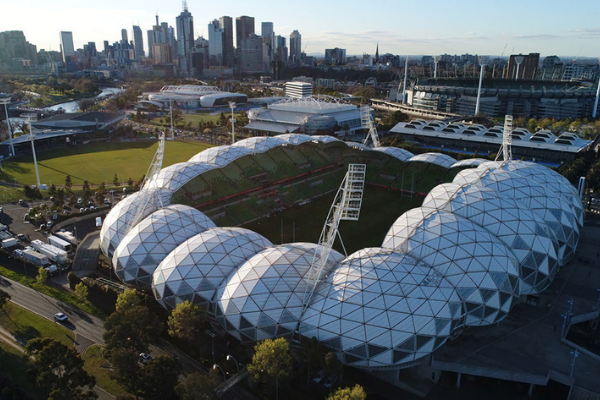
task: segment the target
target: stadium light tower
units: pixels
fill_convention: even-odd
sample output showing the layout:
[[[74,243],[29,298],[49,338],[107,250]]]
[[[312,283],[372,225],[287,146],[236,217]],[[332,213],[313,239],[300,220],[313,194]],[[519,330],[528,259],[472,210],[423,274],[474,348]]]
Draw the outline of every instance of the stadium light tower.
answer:
[[[511,147],[512,143],[512,125],[513,119],[512,115],[505,115],[505,121],[503,135],[503,139],[501,151],[498,152],[495,160],[498,161],[500,158],[501,153],[504,163],[508,162],[512,160],[512,151]]]
[[[13,139],[11,126],[10,125],[9,117],[7,109],[7,105],[9,104],[10,100],[10,98],[6,97],[8,98],[1,98],[0,100],[0,104],[4,104],[6,119],[7,126],[9,134],[10,142],[10,154],[8,155],[12,156],[15,154],[14,149],[14,145],[12,139]]]
[[[405,104],[406,102],[406,89],[407,79],[408,67],[408,63],[410,56],[408,55],[405,62],[405,70],[403,86],[402,99],[402,104]]]
[[[174,131],[173,114],[173,109],[172,98],[170,98],[170,108],[171,126],[171,140],[174,140]]]
[[[235,142],[235,127],[234,125],[236,120],[234,117],[234,110],[236,107],[236,103],[232,101],[228,102],[228,103],[231,109],[232,115],[231,113],[231,118],[230,120],[232,128],[232,144],[236,143]]]
[[[32,113],[28,113],[23,115],[24,118],[26,118],[29,126],[29,138],[31,141],[32,150],[34,162],[36,173],[37,182],[37,186],[36,186],[39,191],[40,188],[40,180],[38,167],[36,153],[34,144],[36,135],[35,134],[32,129],[31,122],[32,119],[37,118],[37,114]]]
[[[595,99],[592,117],[595,118],[596,118],[600,94],[600,78],[599,76],[597,87],[597,91]],[[600,62],[600,59],[599,60]]]
[[[372,110],[369,105],[361,105],[361,120],[362,128],[369,130],[364,140],[363,144],[367,145],[368,139],[371,138],[373,148],[380,147],[379,139],[373,116],[371,112]]]
[[[440,61],[441,57],[440,55],[436,55],[432,58],[434,58],[434,62],[435,66],[434,71],[434,79],[438,78],[437,77],[437,73],[439,61]]]
[[[487,63],[486,57],[480,56],[478,60],[480,65],[480,76],[476,102],[475,115],[479,114],[480,101],[481,95],[482,82],[484,71],[485,66]]]
[[[519,55],[514,57],[515,61],[517,65],[515,77],[515,81],[519,79],[519,71],[521,63],[523,62],[525,57],[521,55]]]

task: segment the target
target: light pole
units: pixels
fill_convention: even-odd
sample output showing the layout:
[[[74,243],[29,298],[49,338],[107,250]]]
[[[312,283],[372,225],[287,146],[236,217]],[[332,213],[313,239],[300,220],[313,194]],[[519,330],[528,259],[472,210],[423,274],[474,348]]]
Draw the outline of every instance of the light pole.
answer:
[[[9,117],[7,109],[7,106],[10,101],[10,98],[4,98],[0,99],[0,104],[4,104],[6,119],[7,126],[9,134],[10,142],[10,156],[14,156],[14,145],[12,139],[13,139],[11,126],[10,125]]]
[[[233,356],[229,355],[227,355],[226,358],[229,361],[231,359],[235,362],[236,366],[237,372],[239,372],[239,365],[235,358]]]
[[[402,103],[403,104],[407,103],[406,102],[406,86],[407,82],[408,64],[410,56],[407,56],[405,63],[405,71],[403,84]]]
[[[174,133],[173,116],[173,111],[172,98],[170,98],[170,108],[171,126],[171,140],[174,140]]]
[[[569,353],[573,355],[573,358],[571,366],[570,377],[572,378],[573,376],[576,359],[579,357],[579,353],[578,350],[574,350]]]
[[[236,107],[236,103],[232,101],[228,102],[228,103],[231,109],[232,115],[230,121],[232,125],[232,144],[236,143],[235,142],[235,125],[234,110]]]
[[[224,370],[217,364],[213,364],[213,369],[216,370],[217,368],[221,371],[223,375],[224,381],[228,381],[227,380]]]
[[[215,358],[214,343],[214,339],[215,335],[214,333],[210,333],[211,339],[212,348],[212,352],[213,364],[215,364]]]
[[[37,115],[35,114],[29,113],[24,115],[28,122],[29,128],[29,138],[31,141],[31,143],[36,174],[37,182],[37,186],[36,186],[39,191],[40,188],[40,180],[35,149],[34,143],[35,139],[35,135],[33,132],[31,124],[31,120],[35,117],[37,117]]]
[[[515,77],[515,81],[519,79],[519,69],[521,64],[524,60],[525,57],[521,55],[517,55],[519,56],[515,56],[514,59],[517,65]]]
[[[486,66],[485,60],[483,57],[479,57],[480,71],[479,85],[478,87],[477,98],[476,102],[475,115],[479,115],[480,101],[481,95],[482,81],[484,72],[485,64]]]
[[[598,288],[597,291],[599,294],[599,296],[597,302],[597,310],[600,310],[600,288]]]

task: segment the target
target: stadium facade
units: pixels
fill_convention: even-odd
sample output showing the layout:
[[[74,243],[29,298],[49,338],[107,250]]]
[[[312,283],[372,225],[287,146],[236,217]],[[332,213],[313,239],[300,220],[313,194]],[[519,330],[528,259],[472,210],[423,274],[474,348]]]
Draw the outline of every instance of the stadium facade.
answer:
[[[157,93],[145,93],[142,100],[138,104],[139,107],[146,107],[149,105],[153,105],[159,108],[169,109],[172,101],[177,107],[187,109],[204,109],[225,108],[229,107],[229,102],[232,101],[239,105],[245,105],[248,99],[246,95],[237,93],[223,92],[216,87],[197,85],[183,85],[179,86],[165,86]]]
[[[464,168],[452,182],[439,185],[430,192],[421,207],[406,212],[393,223],[380,246],[362,249],[346,257],[335,251],[331,252],[313,296],[306,299],[307,279],[313,256],[319,245],[310,243],[273,244],[260,235],[247,229],[215,227],[202,213],[188,206],[171,205],[176,191],[195,177],[226,166],[251,154],[260,154],[281,146],[301,146],[308,142],[326,146],[343,143],[332,137],[286,134],[273,137],[253,137],[228,146],[207,149],[186,162],[167,167],[143,189],[118,203],[106,218],[101,231],[101,250],[113,260],[113,266],[125,282],[141,286],[150,285],[158,302],[169,309],[184,301],[207,305],[224,330],[246,343],[276,337],[314,337],[331,348],[345,364],[370,370],[391,370],[409,367],[427,360],[432,353],[464,328],[491,325],[503,320],[520,298],[544,292],[561,266],[572,257],[583,222],[583,207],[574,187],[560,175],[540,165],[517,161],[501,163],[475,159],[456,162],[449,156],[432,153],[415,156],[402,149],[357,147],[366,152],[380,152],[408,163],[430,163],[445,168]]]

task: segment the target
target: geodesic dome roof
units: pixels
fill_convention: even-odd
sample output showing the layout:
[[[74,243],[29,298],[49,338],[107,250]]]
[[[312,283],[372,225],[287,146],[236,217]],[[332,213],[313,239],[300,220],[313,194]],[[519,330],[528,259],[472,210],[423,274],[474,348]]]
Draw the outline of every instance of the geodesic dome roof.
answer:
[[[116,205],[106,217],[103,223],[100,234],[100,246],[103,253],[112,260],[114,252],[122,239],[137,222],[132,220],[138,215],[140,220],[146,217],[159,208],[170,204],[171,197],[173,192],[169,190],[160,188],[146,189],[145,188],[122,200]],[[142,211],[138,213],[140,207],[144,207]]]
[[[559,243],[556,238],[540,217],[519,203],[503,196],[495,196],[493,191],[489,191],[475,186],[466,192],[458,191],[451,201],[439,208],[467,218],[489,231],[509,247],[521,265],[522,279],[521,294],[536,294],[541,292],[550,284],[559,265],[557,248]],[[444,196],[442,187],[436,196]]]
[[[283,134],[275,136],[275,137],[284,141],[290,144],[292,144],[296,145],[311,141],[313,140],[312,136],[303,134]]]
[[[114,254],[112,262],[116,274],[122,281],[142,287],[149,287],[152,282],[152,275],[162,260],[174,249],[189,238],[216,225],[201,212],[189,206],[175,204],[158,210],[147,217],[129,231],[119,244]]]
[[[342,142],[342,141],[332,136],[326,135],[313,135],[312,138],[312,140],[318,140],[319,142],[327,144],[327,143],[336,142]]]
[[[456,289],[465,306],[465,325],[480,326],[493,324],[502,320],[508,313],[521,293],[520,274],[520,266],[515,256],[508,247],[492,234],[482,227],[460,216],[431,208],[420,207],[409,211],[397,219],[390,229],[383,242],[383,247],[407,254],[432,268],[451,283]]]
[[[425,153],[413,156],[409,161],[412,162],[424,162],[433,164],[438,165],[445,168],[451,168],[457,161],[453,158],[447,155],[439,153]]]
[[[488,162],[488,160],[479,158],[472,158],[470,159],[465,159],[458,161],[449,168],[453,168],[472,167],[476,167],[486,162]]]
[[[272,148],[279,146],[285,143],[285,141],[276,137],[271,137],[260,136],[256,137],[252,137],[238,141],[230,147],[244,147],[248,149],[253,153],[262,153],[267,151]]]
[[[372,149],[373,150],[382,152],[387,154],[403,162],[407,162],[410,158],[414,157],[414,154],[406,150],[400,148],[392,147],[377,147]]]
[[[397,368],[427,356],[444,343],[449,335],[462,320],[461,302],[454,288],[438,273],[410,256],[381,248],[371,248],[358,251],[343,261],[318,288],[301,320],[299,330],[301,335],[315,338],[334,349],[348,365],[364,368]]]
[[[222,167],[242,156],[253,153],[249,148],[238,146],[239,147],[227,146],[211,147],[203,151],[190,158],[189,162],[198,163],[204,163],[215,164]]]
[[[182,162],[163,168],[155,178],[148,182],[148,188],[165,188],[175,192],[192,179],[197,176],[207,171],[218,167],[214,164],[188,162]]]
[[[306,275],[310,268],[315,252],[319,245],[308,243],[293,243],[266,248],[239,267],[219,289],[215,299],[216,318],[228,332],[243,341],[257,341],[277,337],[291,337],[296,328],[303,309],[303,302],[307,286],[307,279]],[[330,269],[344,257],[332,249],[325,270]]]
[[[230,276],[235,270],[249,259],[267,247],[272,246],[271,242],[259,234],[249,230],[240,228],[212,228],[189,238],[166,256],[155,271],[153,278],[153,291],[158,302],[166,308],[175,308],[177,304],[187,301],[197,304],[207,304],[211,302],[218,288],[226,278]]]

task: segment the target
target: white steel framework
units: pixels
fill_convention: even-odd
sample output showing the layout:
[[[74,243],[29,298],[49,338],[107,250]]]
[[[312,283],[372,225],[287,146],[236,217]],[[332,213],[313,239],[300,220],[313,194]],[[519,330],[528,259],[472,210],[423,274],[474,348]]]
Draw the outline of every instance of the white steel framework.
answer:
[[[366,164],[349,164],[347,172],[330,209],[326,221],[319,239],[319,245],[315,250],[310,269],[307,274],[307,283],[303,303],[305,309],[309,304],[318,282],[323,278],[323,269],[327,263],[336,237],[340,237],[339,238],[343,248],[343,242],[338,229],[341,220],[345,220],[358,221],[362,202],[366,170]]]
[[[12,130],[11,126],[10,125],[9,115],[7,110],[7,106],[10,102],[10,98],[3,98],[1,99],[0,100],[0,104],[3,104],[5,109],[5,113],[8,132],[9,132],[10,144],[10,156],[14,156],[15,154],[14,149]]]
[[[37,161],[36,153],[34,144],[36,135],[33,131],[31,124],[31,120],[35,118],[37,118],[37,114],[31,113],[27,113],[29,114],[24,114],[23,117],[27,119],[29,127],[29,136],[28,136],[31,141],[32,150],[35,168],[36,172],[37,184],[36,188],[40,189],[41,182],[40,184],[40,182],[39,171]]]
[[[175,86],[173,85],[168,85],[163,87],[160,91],[162,94],[173,93],[171,94],[194,95],[200,95],[217,92],[221,90],[217,87],[212,86],[190,85]]]
[[[505,115],[505,122],[503,130],[503,136],[502,149],[503,161],[508,162],[512,160],[512,147],[511,149],[512,141],[512,125],[513,119],[512,115]],[[496,157],[495,161],[498,161],[501,153],[499,152]]]
[[[367,145],[368,139],[371,138],[372,143],[372,147],[375,148],[380,147],[380,144],[375,123],[373,120],[371,107],[367,105],[361,105],[361,121],[363,129],[368,129],[368,134],[367,134],[363,143],[365,145]]]

